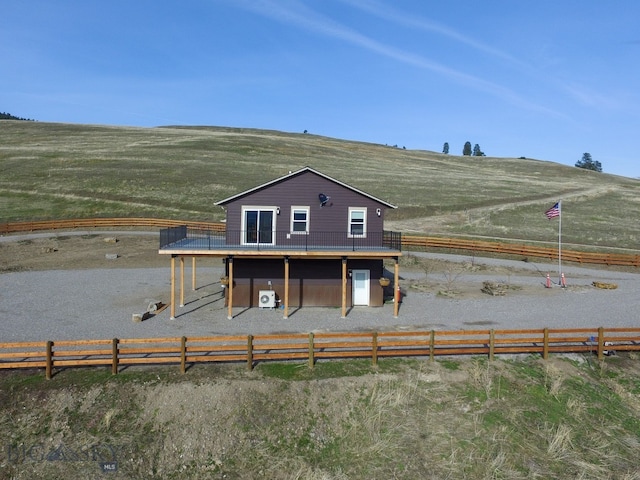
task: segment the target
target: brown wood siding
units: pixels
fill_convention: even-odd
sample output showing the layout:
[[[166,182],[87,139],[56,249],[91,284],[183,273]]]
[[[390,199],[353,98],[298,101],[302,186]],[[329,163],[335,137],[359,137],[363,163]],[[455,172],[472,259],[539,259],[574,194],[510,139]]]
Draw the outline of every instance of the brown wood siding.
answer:
[[[342,303],[342,292],[341,285],[342,265],[341,260],[304,260],[290,259],[289,305],[293,307],[312,306],[328,306],[339,307]],[[238,307],[258,307],[259,290],[274,290],[278,299],[284,302],[284,259],[247,259],[235,258],[234,263],[234,283],[233,304]],[[359,269],[367,269],[371,272],[370,306],[383,306],[384,292],[378,281],[383,271],[382,260],[348,260],[347,265],[348,270]],[[351,279],[347,280],[347,305],[351,307]]]

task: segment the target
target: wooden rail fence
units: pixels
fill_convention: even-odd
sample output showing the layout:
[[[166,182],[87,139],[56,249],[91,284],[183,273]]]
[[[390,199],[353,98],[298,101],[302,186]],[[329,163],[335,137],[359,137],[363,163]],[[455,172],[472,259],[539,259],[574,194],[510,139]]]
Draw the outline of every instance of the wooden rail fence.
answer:
[[[412,236],[402,235],[402,246],[409,249],[424,248],[439,248],[480,252],[486,252],[507,255],[517,255],[527,257],[533,257],[557,260],[559,252],[557,248],[543,247],[536,247],[530,245],[446,238],[422,236]],[[582,264],[593,264],[640,267],[640,254],[593,253],[568,250],[562,249],[562,260]]]
[[[132,227],[165,228],[185,225],[191,228],[224,232],[226,228],[226,224],[219,222],[198,222],[178,220],[147,218],[95,218],[93,219],[76,219],[49,221],[4,223],[0,224],[0,234],[27,232],[58,229]],[[436,248],[491,253],[507,255],[517,255],[527,257],[544,258],[553,260],[558,258],[558,249],[548,247],[537,247],[529,245],[435,237],[426,236],[402,235],[402,249],[423,249]],[[640,254],[591,253],[568,250],[562,250],[562,260],[583,264],[593,264],[640,267]]]
[[[499,354],[538,354],[546,360],[550,353],[592,353],[602,360],[609,351],[640,351],[640,328],[599,328],[595,329],[464,330],[454,331],[371,332],[247,335],[192,337],[94,340],[69,340],[34,342],[0,343],[0,369],[14,369],[33,368],[44,369],[46,378],[51,379],[55,369],[92,366],[108,366],[114,375],[129,365],[157,365],[170,364],[179,365],[181,372],[185,374],[188,365],[209,362],[246,362],[247,368],[252,369],[258,362],[275,361],[306,360],[310,369],[319,360],[358,358],[370,358],[375,366],[381,357],[424,357],[433,360],[435,356],[474,355],[487,355],[490,361]]]
[[[29,232],[51,230],[78,229],[130,227],[165,228],[185,225],[192,228],[225,232],[226,224],[219,222],[202,222],[179,220],[148,218],[135,218],[123,217],[121,218],[101,218],[79,219],[71,219],[48,221],[35,221],[4,223],[0,223],[0,234]]]

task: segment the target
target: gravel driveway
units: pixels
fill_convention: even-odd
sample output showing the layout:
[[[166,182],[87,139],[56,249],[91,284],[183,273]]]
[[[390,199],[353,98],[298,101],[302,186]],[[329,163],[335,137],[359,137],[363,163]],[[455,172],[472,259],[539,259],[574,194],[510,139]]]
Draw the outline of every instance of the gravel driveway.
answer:
[[[455,282],[476,286],[479,293],[483,281],[490,280],[528,288],[522,291],[509,290],[505,296],[492,296],[480,293],[464,297],[444,297],[435,293],[408,289],[400,308],[399,317],[394,319],[392,303],[381,307],[359,307],[349,310],[346,318],[340,318],[341,309],[310,307],[290,310],[289,319],[283,319],[282,310],[234,308],[234,318],[228,320],[219,282],[221,268],[198,268],[198,289],[191,291],[191,275],[187,264],[185,279],[185,306],[176,308],[176,318],[171,320],[169,308],[140,323],[132,322],[132,314],[145,312],[150,302],[170,302],[170,268],[31,271],[0,274],[0,342],[95,338],[99,339],[275,333],[282,332],[434,329],[570,328],[608,326],[640,326],[640,273],[634,273],[566,267],[567,288],[544,288],[544,271],[557,269],[554,265],[474,258],[474,263],[518,268],[518,275],[482,273],[460,276]],[[591,287],[593,281],[618,284],[618,289],[606,290]],[[404,282],[426,276],[424,272],[400,272]],[[461,260],[461,256],[421,254]]]

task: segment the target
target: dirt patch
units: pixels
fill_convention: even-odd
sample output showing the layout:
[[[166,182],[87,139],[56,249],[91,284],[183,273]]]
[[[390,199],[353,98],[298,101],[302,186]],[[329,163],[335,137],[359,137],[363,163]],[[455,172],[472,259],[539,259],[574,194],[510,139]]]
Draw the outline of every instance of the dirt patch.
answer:
[[[106,268],[147,268],[166,267],[168,263],[167,258],[158,254],[158,235],[119,235],[90,233],[79,235],[61,232],[46,238],[37,238],[0,243],[0,273],[14,271],[41,270],[64,270]]]
[[[577,291],[581,288],[573,285],[565,289],[553,288],[548,289],[544,288],[544,277],[541,272],[525,268],[486,265],[467,260],[459,261],[452,261],[433,258],[419,257],[410,253],[401,259],[401,283],[403,291],[407,294],[414,292],[423,293],[430,293],[443,298],[461,299],[478,298],[489,296],[539,295],[547,296],[564,291]],[[514,277],[519,277],[519,281],[512,281]],[[522,278],[527,279],[523,283]]]

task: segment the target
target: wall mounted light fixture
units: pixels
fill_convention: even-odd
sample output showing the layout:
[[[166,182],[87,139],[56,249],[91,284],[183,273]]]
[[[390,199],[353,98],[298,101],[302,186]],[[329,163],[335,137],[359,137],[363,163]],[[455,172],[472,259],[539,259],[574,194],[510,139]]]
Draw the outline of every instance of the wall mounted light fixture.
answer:
[[[377,208],[376,211],[377,216],[380,217],[381,215],[381,209],[379,208]]]

